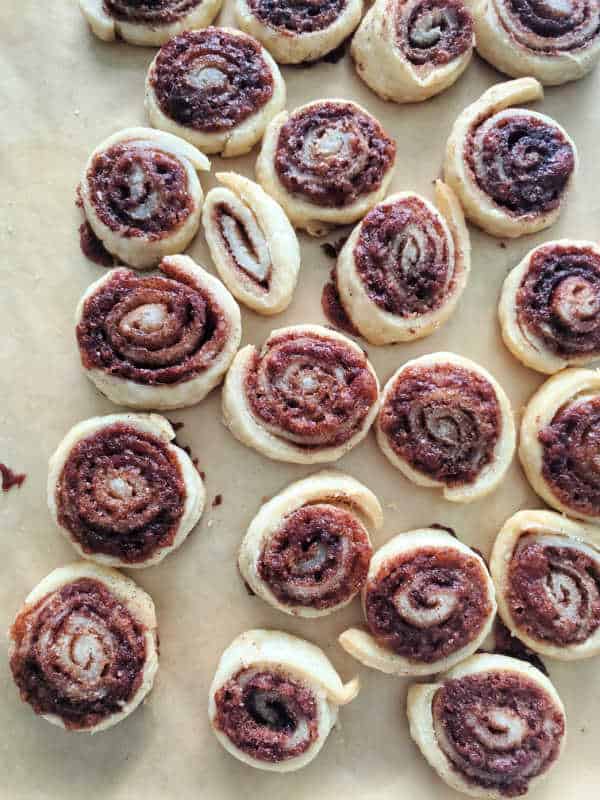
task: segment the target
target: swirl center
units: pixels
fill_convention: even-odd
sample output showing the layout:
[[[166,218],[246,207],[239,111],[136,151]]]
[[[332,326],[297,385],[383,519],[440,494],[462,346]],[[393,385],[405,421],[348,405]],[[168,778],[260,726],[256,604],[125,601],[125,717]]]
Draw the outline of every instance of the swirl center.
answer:
[[[516,712],[509,708],[500,706],[491,706],[482,713],[478,711],[466,711],[465,716],[466,724],[476,738],[488,749],[498,751],[507,751],[519,746],[527,734],[527,724]]]

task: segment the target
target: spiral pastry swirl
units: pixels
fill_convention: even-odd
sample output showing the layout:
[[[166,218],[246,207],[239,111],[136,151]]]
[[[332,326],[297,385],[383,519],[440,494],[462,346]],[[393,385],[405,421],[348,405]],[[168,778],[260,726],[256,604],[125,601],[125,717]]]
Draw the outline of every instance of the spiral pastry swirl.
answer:
[[[75,731],[95,732],[112,726],[131,713],[150,691],[158,665],[155,610],[151,598],[132,581],[115,571],[87,562],[80,562],[54,570],[30,593],[10,630],[10,667],[23,701],[51,723]]]
[[[401,103],[422,101],[445,90],[459,78],[470,62],[474,45],[473,20],[471,13],[462,0],[376,0],[362,22],[352,43],[352,53],[358,74],[381,98]]]
[[[581,78],[595,66],[600,56],[600,8],[596,0],[478,0],[473,7],[478,53],[498,69],[513,77],[532,76],[547,85],[556,85]]]
[[[564,129],[550,117],[521,108],[509,108],[514,104],[538,99],[544,95],[541,85],[534,78],[523,78],[491,87],[474,103],[465,109],[456,121],[447,144],[444,172],[446,181],[459,196],[467,217],[493,236],[515,237],[539,231],[556,221],[577,164],[577,158],[575,146]]]
[[[396,154],[395,144],[376,119],[355,103],[343,100],[321,100],[301,106],[289,115],[285,112],[277,116],[268,127],[255,171],[263,188],[281,204],[293,224],[316,236],[328,231],[328,224],[347,224],[358,220],[383,197],[390,181]]]
[[[513,354],[527,366],[545,373],[553,373],[571,365],[584,365],[600,356],[600,249],[594,242],[559,240],[534,248],[508,276],[504,285],[499,310],[504,341]]]
[[[169,41],[158,52],[149,69],[146,81],[146,109],[152,125],[179,136],[206,153],[221,153],[224,157],[240,155],[250,151],[261,138],[268,123],[285,106],[286,90],[279,69],[267,51],[252,37],[231,28],[212,27],[199,31],[187,31]]]
[[[209,692],[209,718],[216,737],[226,750],[241,761],[258,769],[282,772],[297,770],[312,761],[320,750],[337,719],[338,707],[352,701],[358,692],[358,679],[344,685],[329,660],[319,648],[301,639],[279,631],[251,630],[239,635],[223,653]]]
[[[83,369],[95,385],[114,402],[136,408],[172,409],[191,405],[200,401],[221,381],[234,356],[241,338],[241,320],[239,308],[227,290],[219,281],[186,256],[165,257],[159,265],[162,274],[142,277],[126,269],[111,270],[89,287],[80,300],[76,315],[76,332]]]
[[[372,344],[384,344],[421,338],[430,334],[451,315],[466,285],[470,268],[470,240],[460,205],[452,191],[441,182],[436,181],[436,200],[439,210],[424,198],[409,192],[392,195],[372,209],[352,233],[340,253],[337,264],[337,287],[342,305],[355,328]]]
[[[204,488],[198,472],[185,452],[170,443],[175,434],[170,424],[163,418],[156,415],[121,414],[94,418],[78,424],[65,437],[50,460],[48,484],[48,504],[55,522],[81,555],[112,566],[142,567],[157,563],[182,543],[200,518],[204,504]]]
[[[368,527],[379,528],[382,523],[382,511],[378,499],[367,488],[351,477],[334,471],[324,471],[294,483],[263,505],[249,527],[241,545],[238,562],[240,573],[252,591],[267,602],[285,613],[306,617],[324,616],[348,604],[358,594],[366,578],[372,551]]]
[[[223,411],[225,423],[239,440],[269,458],[297,463],[316,463],[336,460],[365,437],[377,413],[379,389],[376,375],[364,352],[346,336],[317,325],[297,325],[273,331],[259,353],[252,345],[239,350],[227,375],[223,395]]]
[[[564,746],[566,727],[564,707],[553,685],[540,671],[524,662],[504,655],[474,655],[441,677],[438,683],[415,685],[408,690],[408,715],[411,734],[427,761],[450,787],[475,797],[488,798],[518,797],[524,795],[554,766]]]
[[[508,400],[503,390],[491,375],[473,362],[450,353],[436,353],[409,361],[394,374],[383,390],[381,408],[376,428],[378,443],[392,464],[418,485],[441,488],[446,499],[456,502],[471,502],[496,488],[511,462],[515,447],[514,421]]]
[[[397,535],[378,551],[372,559],[366,584],[363,589],[363,608],[368,630],[349,629],[340,636],[339,642],[345,650],[366,665],[384,672],[401,675],[417,675],[432,674],[449,667],[475,652],[491,629],[496,609],[493,585],[482,558],[448,533],[433,529],[423,529]]]

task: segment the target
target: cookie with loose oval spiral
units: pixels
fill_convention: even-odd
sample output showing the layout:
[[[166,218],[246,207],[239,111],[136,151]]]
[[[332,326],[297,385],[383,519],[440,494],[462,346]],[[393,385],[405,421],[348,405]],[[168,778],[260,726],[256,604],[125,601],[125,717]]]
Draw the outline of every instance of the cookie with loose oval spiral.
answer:
[[[366,579],[372,552],[369,529],[378,529],[383,523],[382,509],[376,496],[365,486],[350,476],[337,471],[323,471],[293,483],[262,506],[248,528],[239,551],[238,564],[243,579],[257,596],[284,613],[309,618],[324,616],[345,606],[357,595]]]
[[[598,457],[600,442],[600,372],[582,369],[567,369],[547,380],[529,401],[522,419],[519,455],[528,480],[536,493],[551,506],[561,512],[594,524],[600,523],[600,465]]]
[[[395,193],[372,209],[353,231],[339,254],[336,270],[337,287],[341,303],[353,325],[369,343],[379,345],[418,339],[431,334],[452,315],[467,283],[470,267],[470,239],[460,204],[451,189],[438,179],[435,184],[436,207],[426,199],[412,192]]]
[[[468,219],[491,235],[512,238],[537,232],[550,226],[557,220],[577,167],[577,153],[575,145],[563,128],[551,117],[523,108],[513,108],[514,104],[541,99],[544,95],[542,85],[532,77],[493,85],[476,101],[465,109],[456,120],[447,143],[444,166],[445,180],[459,197]]]
[[[204,155],[188,143],[173,135],[148,128],[139,127],[125,129],[114,134],[100,144],[88,159],[80,182],[79,195],[87,221],[108,252],[130,266],[142,269],[153,267],[164,256],[182,252],[192,240],[199,227],[203,193],[196,171],[209,171],[210,163]]]
[[[158,274],[141,276],[133,271],[120,268],[109,271],[86,290],[78,305],[76,315],[76,333],[82,365],[86,374],[103,394],[115,403],[138,409],[176,409],[199,403],[223,378],[236,353],[241,337],[241,317],[238,305],[222,283],[187,256],[171,256],[161,260]]]
[[[210,24],[221,9],[222,0],[79,0],[80,8],[92,31],[100,40],[111,41],[120,38],[132,44],[144,46],[158,46],[186,30],[203,28]]]
[[[600,652],[600,529],[594,526],[582,524],[554,512],[542,510],[523,510],[508,519],[500,531],[494,545],[490,562],[491,573],[496,587],[499,612],[510,632],[532,650],[544,656],[569,661],[590,657]]]
[[[315,236],[324,235],[332,226],[354,223],[364,216],[375,204],[383,199],[391,179],[396,157],[396,145],[376,119],[356,103],[340,99],[311,101],[290,113],[282,112],[268,126],[256,165],[256,175],[262,187],[280,203],[293,225]]]
[[[514,454],[516,435],[512,410],[505,392],[492,375],[474,362],[456,354],[442,352],[429,354],[407,362],[391,377],[382,392],[381,408],[376,425],[377,443],[391,463],[416,485],[442,489],[445,499],[454,502],[471,502],[481,498],[497,488],[511,463]]]
[[[309,464],[335,461],[354,447],[366,436],[377,414],[379,395],[379,386],[376,374],[362,349],[347,336],[318,325],[295,325],[273,331],[260,351],[252,345],[247,345],[238,352],[227,375],[223,391],[223,416],[225,424],[239,441],[271,459],[301,464]]]
[[[353,39],[351,51],[358,74],[373,91],[383,99],[400,103],[421,102],[449,88],[462,74],[471,60],[474,45],[473,18],[466,4],[461,0],[376,0],[364,18]]]
[[[202,515],[205,499],[204,485],[196,468],[186,452],[172,443],[175,433],[170,423],[163,417],[153,414],[116,414],[88,419],[74,426],[63,439],[50,459],[47,487],[48,506],[54,522],[81,556],[109,566],[139,568],[154,565],[183,543]]]
[[[544,778],[557,762],[564,748],[566,736],[566,715],[561,699],[549,679],[540,671],[526,662],[503,655],[482,654],[472,656],[439,678],[435,683],[413,685],[408,692],[407,711],[411,735],[427,761],[443,781],[456,791],[486,800],[504,800],[508,797],[520,797],[525,795]]]
[[[289,772],[305,766],[318,755],[338,717],[338,707],[351,702],[360,691],[357,677],[344,684],[332,664],[320,648],[302,639],[280,631],[256,629],[247,631],[238,636],[223,653],[209,691],[209,720],[218,741],[230,754],[249,766],[275,772]]]
[[[583,366],[600,357],[600,247],[593,242],[564,239],[545,243],[531,250],[505,279],[499,306],[499,314],[504,342],[512,353],[525,365],[540,372],[551,374],[570,366]]]
[[[238,301],[260,314],[271,315],[282,312],[291,302],[300,269],[300,249],[295,232],[281,206],[256,183],[236,173],[228,172],[215,175],[221,186],[211,189],[207,194],[202,213],[204,231],[214,264],[221,278]]]
[[[150,691],[158,668],[158,636],[154,604],[150,596],[129,578],[116,571],[88,561],[80,561],[54,570],[30,592],[9,630],[9,658],[12,675],[23,701],[29,704],[34,712],[53,724],[72,731],[94,733],[114,726],[134,711]]]
[[[496,611],[494,587],[484,561],[480,556],[449,533],[433,528],[427,528],[397,535],[377,551],[372,558],[362,596],[366,629],[350,628],[339,637],[339,643],[347,652],[366,666],[394,675],[428,675],[446,669],[470,656],[479,648],[491,629]]]
[[[532,76],[547,85],[556,85],[579,79],[592,70],[600,57],[600,7],[597,0],[504,0],[470,0],[474,18],[478,53],[497,69],[513,77]]]
[[[232,28],[212,27],[199,31],[186,31],[163,45],[150,65],[146,80],[145,105],[149,120],[153,126],[179,136],[205,153],[218,153],[225,157],[239,156],[248,152],[262,137],[267,125],[286,105],[286,87],[278,67],[268,52],[253,38]]]
[[[278,62],[284,64],[295,64],[315,61],[340,46],[359,24],[363,9],[363,0],[260,0],[236,0],[235,7],[236,21],[239,27],[259,40],[271,53]]]

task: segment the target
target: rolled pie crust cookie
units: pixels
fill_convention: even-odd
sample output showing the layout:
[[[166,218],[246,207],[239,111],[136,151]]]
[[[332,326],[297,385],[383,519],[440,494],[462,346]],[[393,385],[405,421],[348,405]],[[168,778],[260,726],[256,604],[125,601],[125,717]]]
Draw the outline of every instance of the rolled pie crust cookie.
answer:
[[[115,414],[88,419],[74,426],[63,439],[50,459],[47,489],[48,505],[53,521],[81,556],[108,566],[139,568],[157,564],[169,553],[181,545],[201,517],[205,500],[205,489],[199,473],[186,452],[172,443],[176,435],[167,419],[154,414]]]
[[[256,164],[256,173],[259,183],[284,209],[293,225],[315,236],[324,235],[333,226],[354,223],[384,197],[395,166],[396,145],[373,116],[354,102],[340,99],[328,99],[310,102],[290,112],[281,112],[268,126]]]
[[[457,791],[473,797],[496,800],[525,795],[545,777],[560,757],[566,741],[566,719],[563,704],[550,680],[537,669],[524,661],[502,655],[482,654],[470,657],[431,684],[417,684],[409,688],[407,709],[411,735],[429,764],[444,782]]]
[[[35,712],[54,725],[73,731],[95,733],[114,726],[134,711],[151,690],[158,665],[157,625],[154,605],[151,597],[129,578],[117,571],[83,560],[55,569],[30,592],[9,630],[9,655],[11,671],[22,698]]]
[[[564,239],[545,243],[531,250],[506,278],[499,305],[499,313],[503,339],[509,349],[524,365],[543,373],[552,374],[570,366],[584,366],[600,357],[600,247],[594,242]]]
[[[471,14],[463,0],[376,0],[367,13],[353,39],[351,51],[358,74],[373,91],[383,99],[402,103],[423,101],[449,88],[462,74],[471,60],[474,45],[473,22]]]
[[[271,315],[282,312],[290,304],[296,285],[300,268],[300,250],[296,234],[281,206],[256,183],[233,172],[217,173],[216,178],[221,185],[210,190],[207,195],[202,214],[203,228],[214,264],[222,280],[238,301],[260,314]]]
[[[222,397],[224,423],[239,441],[271,459],[300,464],[311,464],[335,461],[354,447],[367,435],[378,411],[379,385],[375,371],[360,347],[348,337],[319,325],[295,325],[273,331],[259,352],[252,344],[242,348],[236,356],[226,377]]]
[[[151,64],[146,77],[145,107],[150,123],[154,126],[183,138],[206,154],[218,153],[227,158],[248,153],[262,137],[268,123],[285,107],[286,87],[278,67],[269,53],[252,37],[228,27],[211,27],[201,31],[187,31],[166,43],[158,52]]]
[[[361,589],[367,576],[372,550],[368,529],[379,529],[383,522],[383,513],[377,497],[366,487],[350,476],[337,471],[323,471],[291,484],[262,506],[248,528],[239,551],[238,564],[242,577],[253,592],[267,603],[287,614],[310,618],[325,616],[349,604]]]
[[[431,334],[451,316],[466,286],[470,270],[470,240],[460,203],[450,188],[439,179],[435,184],[435,205],[411,191],[391,195],[372,209],[353,231],[339,254],[336,270],[338,292],[343,306],[353,325],[368,342],[378,345],[418,339]]]
[[[474,653],[491,630],[496,611],[494,587],[484,561],[479,555],[450,534],[433,528],[426,528],[396,535],[373,555],[361,598],[367,629],[351,628],[340,635],[339,642],[348,653],[367,666],[389,674],[415,676],[433,674],[449,668]]]
[[[103,41],[111,41],[120,38],[132,44],[146,46],[159,46],[183,31],[203,28],[211,23],[221,8],[222,0],[164,0],[139,2],[139,0],[78,0],[81,10],[93,33]]]
[[[600,372],[582,369],[567,369],[547,380],[529,401],[522,419],[519,455],[527,477],[534,491],[553,508],[571,516],[595,524],[600,523],[600,474],[598,462],[598,443],[600,435]]]
[[[209,171],[210,163],[204,155],[188,143],[173,135],[148,128],[139,127],[125,129],[110,136],[93,151],[83,171],[79,189],[80,198],[85,216],[92,229],[108,251],[126,264],[141,269],[154,267],[162,257],[182,252],[194,237],[199,227],[203,193],[196,171]]]
[[[489,372],[470,360],[452,353],[432,353],[407,362],[389,380],[382,392],[379,416],[375,427],[378,444],[389,461],[410,480],[420,486],[441,489],[446,500],[453,502],[471,502],[483,497],[497,488],[511,463],[516,445],[515,425],[510,403],[503,389]]]
[[[447,143],[444,166],[445,180],[457,194],[462,204],[467,218],[491,235],[512,238],[537,232],[550,226],[557,220],[577,166],[577,152],[574,144],[564,129],[550,117],[527,109],[511,107],[516,104],[540,99],[544,96],[541,84],[533,78],[523,78],[494,85],[460,114],[454,125]]]
[[[493,547],[490,566],[497,593],[499,612],[508,629],[529,648],[542,655],[566,661],[590,657],[600,652],[600,528],[576,522],[554,512],[542,510],[523,510],[508,519],[500,531]]]
[[[596,0],[553,0],[541,3],[530,0],[469,0],[474,18],[478,54],[503,73],[514,77],[531,76],[546,85],[558,85],[581,78],[595,66],[600,56],[600,9]]]
[[[209,720],[219,742],[230,754],[249,766],[273,772],[289,772],[305,766],[317,756],[337,719],[338,707],[352,701],[360,691],[357,677],[344,685],[330,661],[318,647],[304,640],[280,631],[258,629],[247,631],[238,636],[223,653],[209,692]]]
[[[176,409],[199,403],[223,378],[236,353],[241,337],[241,317],[238,305],[222,283],[187,256],[170,256],[159,263],[159,274],[141,276],[123,267],[109,271],[87,289],[79,302],[76,313],[76,334],[82,365],[86,374],[103,394],[115,403],[138,409]]]
[[[235,0],[236,23],[240,28],[260,41],[279,63],[285,64],[315,61],[338,47],[354,30],[360,21],[363,9],[363,0],[326,0],[320,3],[313,0],[280,0],[276,3],[271,0]]]

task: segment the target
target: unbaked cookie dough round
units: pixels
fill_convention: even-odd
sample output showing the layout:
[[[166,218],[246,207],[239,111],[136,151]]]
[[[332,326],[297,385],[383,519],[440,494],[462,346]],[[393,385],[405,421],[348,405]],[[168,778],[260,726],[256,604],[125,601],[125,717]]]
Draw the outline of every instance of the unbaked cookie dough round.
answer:
[[[338,707],[352,701],[359,692],[358,678],[344,684],[326,655],[315,645],[284,632],[258,629],[247,631],[238,636],[223,653],[209,691],[209,721],[219,742],[230,754],[249,766],[275,772],[289,772],[307,765],[316,757],[337,720]]]
[[[336,269],[337,288],[342,305],[353,325],[366,340],[376,345],[419,339],[431,334],[452,315],[466,286],[470,269],[470,239],[460,204],[451,189],[439,180],[435,182],[435,205],[414,192],[404,192],[391,195],[372,209],[355,228],[339,254]]]
[[[50,513],[55,523],[81,556],[109,566],[133,568],[152,566],[182,544],[201,517],[205,500],[204,486],[198,471],[185,451],[172,443],[175,433],[170,423],[163,417],[153,414],[114,414],[81,421],[68,432],[50,459],[47,487],[47,497]]]
[[[253,38],[232,28],[211,27],[200,31],[187,31],[169,41],[160,49],[149,68],[146,80],[145,106],[151,125],[185,139],[204,153],[218,153],[227,158],[248,153],[262,137],[267,125],[286,105],[286,87],[278,67],[268,52]]]
[[[471,60],[474,44],[473,19],[466,3],[461,0],[376,0],[366,15],[353,39],[351,51],[358,74],[373,91],[383,99],[402,103],[423,101],[449,88],[462,74]]]
[[[166,410],[186,407],[199,402],[221,382],[237,351],[241,337],[241,315],[237,303],[219,280],[199,266],[188,256],[165,257],[159,265],[159,274],[142,276],[130,270],[120,268],[109,271],[86,290],[78,305],[76,315],[76,333],[82,365],[86,374],[103,394],[115,403],[138,409]]]
[[[447,143],[444,167],[445,180],[458,195],[468,219],[491,235],[512,238],[537,232],[550,226],[557,220],[577,166],[577,152],[574,144],[564,129],[550,117],[527,109],[511,107],[518,103],[541,99],[544,95],[542,85],[534,78],[524,78],[494,85],[458,116]]]
[[[9,630],[9,655],[11,671],[23,701],[29,704],[34,712],[53,724],[72,731],[94,733],[114,726],[134,711],[150,691],[158,668],[158,636],[154,604],[150,596],[129,578],[116,571],[88,561],[82,561],[55,569],[30,592]]]
[[[268,126],[256,165],[256,175],[263,188],[276,199],[285,210],[293,225],[315,236],[324,235],[333,226],[354,223],[364,216],[375,204],[384,198],[393,173],[397,146],[374,117],[354,102],[341,99],[328,99],[310,102],[290,112],[281,112]]]
[[[80,182],[79,195],[85,216],[93,231],[108,251],[126,264],[141,269],[153,267],[164,256],[182,252],[192,240],[199,227],[203,193],[196,171],[208,171],[211,165],[206,156],[188,143],[173,135],[148,128],[127,128],[112,135],[96,148],[88,160]]]

